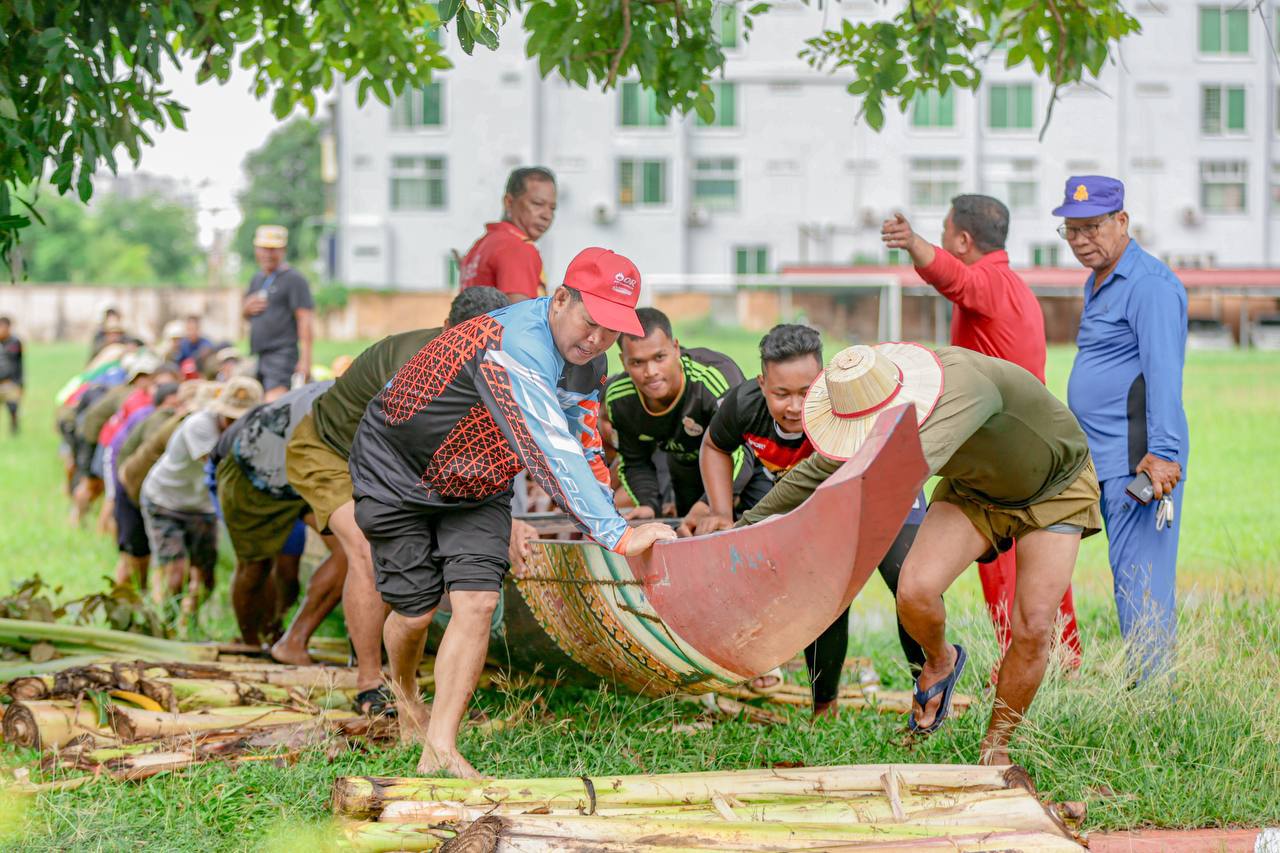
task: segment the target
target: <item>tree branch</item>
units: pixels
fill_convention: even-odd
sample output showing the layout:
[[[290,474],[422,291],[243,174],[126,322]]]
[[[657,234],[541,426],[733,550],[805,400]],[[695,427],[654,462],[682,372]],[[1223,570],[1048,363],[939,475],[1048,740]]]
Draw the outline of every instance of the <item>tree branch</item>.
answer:
[[[619,68],[624,54],[628,48],[632,34],[630,0],[622,0],[623,34],[620,44],[611,62],[609,73],[604,85],[606,90],[615,84]]]

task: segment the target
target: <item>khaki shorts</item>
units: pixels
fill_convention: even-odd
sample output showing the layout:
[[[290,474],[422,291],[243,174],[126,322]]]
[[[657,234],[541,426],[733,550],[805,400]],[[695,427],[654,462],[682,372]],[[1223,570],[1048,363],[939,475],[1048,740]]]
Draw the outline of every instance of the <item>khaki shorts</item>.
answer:
[[[316,431],[310,412],[297,424],[286,448],[286,472],[289,482],[315,514],[318,530],[328,534],[329,517],[340,507],[353,499],[353,489],[347,460],[337,453]]]
[[[280,554],[298,519],[306,513],[307,505],[302,499],[280,500],[256,488],[233,458],[229,456],[221,460],[216,471],[218,498],[224,520],[237,557],[244,561],[272,559]]]
[[[959,508],[983,537],[991,544],[995,552],[1006,552],[1016,540],[1032,532],[1058,524],[1073,525],[1082,529],[1082,538],[1092,535],[1102,530],[1102,519],[1099,504],[1100,490],[1094,466],[1090,457],[1077,478],[1056,496],[1024,508],[1010,508],[996,507],[955,491],[949,479],[941,479],[932,493],[931,502],[946,502]]]
[[[0,381],[0,403],[8,404],[13,403],[15,404],[20,402],[22,397],[22,386],[11,380]]]

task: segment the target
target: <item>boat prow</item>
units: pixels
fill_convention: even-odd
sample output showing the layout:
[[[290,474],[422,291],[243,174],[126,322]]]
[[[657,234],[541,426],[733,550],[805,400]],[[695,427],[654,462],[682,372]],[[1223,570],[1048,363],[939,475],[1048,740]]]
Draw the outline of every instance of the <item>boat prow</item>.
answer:
[[[623,558],[588,542],[535,541],[527,572],[506,585],[506,656],[511,664],[527,669],[535,661],[548,668],[585,671],[642,693],[703,692],[742,682],[793,658],[844,611],[889,549],[928,475],[912,409],[900,405],[881,414],[861,449],[794,511],[753,525],[705,536],[660,543],[642,558]],[[545,637],[553,639],[556,649],[546,649]]]

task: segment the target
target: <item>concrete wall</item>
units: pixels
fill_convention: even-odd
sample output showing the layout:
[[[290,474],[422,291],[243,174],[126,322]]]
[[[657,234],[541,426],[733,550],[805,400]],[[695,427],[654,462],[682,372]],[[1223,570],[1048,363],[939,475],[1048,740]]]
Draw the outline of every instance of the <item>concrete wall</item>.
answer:
[[[236,289],[216,289],[99,287],[64,284],[42,285],[0,286],[0,313],[12,318],[15,333],[26,341],[90,340],[106,308],[115,307],[120,311],[128,331],[148,342],[156,340],[166,322],[193,314],[202,317],[206,337],[237,340],[241,335],[240,291]]]

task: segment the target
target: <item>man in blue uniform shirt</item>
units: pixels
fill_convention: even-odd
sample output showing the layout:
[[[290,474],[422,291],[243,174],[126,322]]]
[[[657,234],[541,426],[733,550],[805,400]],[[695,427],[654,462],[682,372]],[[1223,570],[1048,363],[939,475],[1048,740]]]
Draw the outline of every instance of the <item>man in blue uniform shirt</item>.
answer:
[[[1092,270],[1084,288],[1084,308],[1077,340],[1078,352],[1069,380],[1068,402],[1087,436],[1102,489],[1102,505],[1121,632],[1132,649],[1135,674],[1141,679],[1168,665],[1176,633],[1175,596],[1176,557],[1189,441],[1187,422],[1181,399],[1187,325],[1187,296],[1182,284],[1166,265],[1142,249],[1129,235],[1123,184],[1114,178],[1081,175],[1067,180],[1064,203],[1052,213],[1065,219],[1058,230],[1082,265]],[[1138,473],[1149,475],[1155,497],[1144,506],[1125,491]]]

